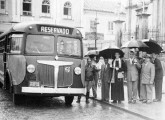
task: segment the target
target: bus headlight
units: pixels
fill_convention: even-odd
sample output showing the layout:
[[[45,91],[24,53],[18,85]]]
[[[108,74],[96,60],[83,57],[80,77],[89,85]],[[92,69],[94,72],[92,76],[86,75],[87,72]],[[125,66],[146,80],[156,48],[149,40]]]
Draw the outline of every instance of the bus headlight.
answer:
[[[76,67],[74,70],[74,71],[76,75],[80,75],[81,73],[81,68],[80,67]]]
[[[27,70],[30,74],[31,73],[35,72],[35,66],[31,64],[27,66]]]

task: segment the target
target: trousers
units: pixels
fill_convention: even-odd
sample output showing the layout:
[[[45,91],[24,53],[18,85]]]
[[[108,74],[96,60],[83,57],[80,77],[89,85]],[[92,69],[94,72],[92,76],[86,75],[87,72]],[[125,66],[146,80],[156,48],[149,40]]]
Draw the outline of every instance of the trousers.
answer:
[[[135,100],[137,99],[137,89],[138,81],[127,81],[127,85],[128,97],[128,101]]]

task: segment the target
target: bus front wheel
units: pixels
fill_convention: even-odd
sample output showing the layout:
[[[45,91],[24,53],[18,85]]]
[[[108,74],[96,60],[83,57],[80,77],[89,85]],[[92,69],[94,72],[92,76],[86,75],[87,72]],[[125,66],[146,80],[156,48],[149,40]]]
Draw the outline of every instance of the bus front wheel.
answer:
[[[15,105],[19,105],[23,102],[22,99],[23,101],[23,96],[18,94],[14,94],[13,92],[13,102]]]
[[[73,101],[74,97],[75,96],[65,96],[65,104],[67,105],[71,105]]]

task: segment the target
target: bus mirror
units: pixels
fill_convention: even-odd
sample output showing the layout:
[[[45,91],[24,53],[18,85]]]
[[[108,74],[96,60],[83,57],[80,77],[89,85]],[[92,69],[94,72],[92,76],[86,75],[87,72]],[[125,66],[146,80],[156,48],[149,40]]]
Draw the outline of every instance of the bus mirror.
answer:
[[[3,54],[3,62],[6,62],[7,60],[7,53],[5,51]]]

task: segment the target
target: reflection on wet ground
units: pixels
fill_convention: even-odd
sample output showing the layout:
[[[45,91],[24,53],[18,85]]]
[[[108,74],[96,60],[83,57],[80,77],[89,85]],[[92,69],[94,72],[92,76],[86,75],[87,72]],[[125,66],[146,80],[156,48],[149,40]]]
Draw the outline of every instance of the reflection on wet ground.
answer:
[[[102,120],[100,119],[109,120],[142,120],[136,116],[126,113],[122,111],[109,106],[107,104],[103,104],[93,100],[90,100],[90,103],[88,104],[85,103],[85,99],[83,96],[81,103],[79,104],[76,103],[75,99],[72,105],[73,106],[65,106],[64,102],[63,97],[58,98],[52,97],[54,98],[48,97],[29,97],[26,99],[24,99],[24,101],[21,105],[17,106],[16,106],[12,103],[12,99],[11,95],[0,89],[0,120]]]

